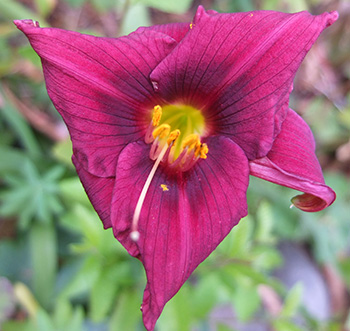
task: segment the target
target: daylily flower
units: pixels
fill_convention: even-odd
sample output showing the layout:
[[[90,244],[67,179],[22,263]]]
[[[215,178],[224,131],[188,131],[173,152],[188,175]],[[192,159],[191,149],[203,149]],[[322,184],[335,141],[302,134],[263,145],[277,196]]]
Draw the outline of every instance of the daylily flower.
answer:
[[[140,259],[146,271],[147,282],[142,305],[143,320],[146,328],[152,331],[165,303],[172,298],[195,269],[217,246],[247,212],[246,193],[250,174],[304,192],[292,200],[295,206],[306,211],[318,211],[330,205],[336,199],[333,190],[325,185],[321,169],[316,157],[313,136],[308,126],[288,105],[294,76],[302,60],[323,29],[332,24],[339,15],[335,12],[314,16],[306,12],[291,14],[269,11],[259,11],[231,14],[220,14],[199,8],[192,22],[141,28],[127,36],[115,39],[98,37],[52,28],[40,28],[38,23],[29,20],[15,21],[16,26],[25,33],[34,49],[41,58],[49,96],[67,124],[73,144],[73,161],[85,189],[105,228],[112,227],[115,235],[131,255]]]

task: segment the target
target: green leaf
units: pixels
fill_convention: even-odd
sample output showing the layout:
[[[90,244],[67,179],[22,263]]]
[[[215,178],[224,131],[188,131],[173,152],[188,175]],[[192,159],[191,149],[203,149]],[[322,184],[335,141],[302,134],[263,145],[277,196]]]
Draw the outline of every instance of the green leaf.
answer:
[[[37,329],[38,331],[42,331],[55,330],[55,328],[53,322],[47,312],[42,309],[39,309],[36,316],[36,323]]]
[[[95,248],[99,246],[101,238],[101,234],[100,229],[102,232],[102,227],[101,223],[97,217],[97,215],[90,210],[85,207],[81,205],[77,205],[74,209],[77,220],[80,224],[80,229],[86,240],[89,243],[90,247]]]
[[[54,225],[51,223],[44,224],[38,223],[34,223],[30,229],[29,235],[30,237],[30,246],[32,266],[32,270],[33,274],[32,279],[33,290],[36,298],[43,307],[48,307],[52,304],[56,275],[57,267],[56,234]]]
[[[204,319],[218,301],[218,283],[220,280],[217,273],[208,273],[199,277],[198,282],[191,290],[192,291],[191,296],[191,304],[194,316],[199,318]]]
[[[146,7],[143,3],[137,3],[139,4],[132,5],[127,12],[124,18],[121,29],[121,35],[126,35],[136,30],[138,27],[143,26],[150,26],[151,24],[150,16]]]
[[[40,154],[40,148],[38,143],[31,128],[14,106],[10,102],[5,96],[2,86],[0,84],[0,95],[3,99],[4,104],[3,105],[1,114],[8,123],[16,133],[23,147],[27,150],[30,155],[35,156]],[[0,1],[0,13],[1,11],[1,5],[2,1]]]
[[[243,277],[249,280],[251,283],[256,285],[261,284],[269,284],[269,280],[267,276],[262,273],[258,270],[255,270],[252,266],[240,264],[235,264],[227,267],[228,270],[230,270],[230,275],[234,277]]]
[[[258,246],[254,246],[252,250],[251,257],[254,267],[260,270],[264,270],[268,271],[273,269],[282,264],[283,260],[279,251],[273,246],[260,245]]]
[[[241,285],[236,288],[232,297],[232,301],[233,301],[236,313],[239,320],[244,322],[249,320],[254,314],[260,306],[260,298],[257,291],[257,287],[251,286],[243,286]]]
[[[248,255],[251,245],[252,234],[253,228],[253,220],[249,215],[241,220],[239,224],[235,226],[228,236],[223,241],[218,248],[218,251],[225,256],[232,258],[237,257],[241,259]]]
[[[137,326],[141,324],[141,314],[140,310],[141,294],[131,289],[129,289],[120,293],[118,297],[118,301],[114,311],[110,320],[109,331],[132,330],[137,330]]]
[[[68,300],[62,299],[64,300],[58,300],[56,304],[53,319],[57,331],[67,331],[65,330],[74,331],[83,331],[83,323],[84,315],[83,311],[81,307],[77,307],[73,310],[72,306]]]
[[[265,10],[276,10],[276,9],[278,6],[279,0],[266,0],[264,1],[263,1],[262,5],[262,9]]]
[[[66,204],[75,206],[77,204],[81,204],[87,206],[91,206],[91,204],[88,199],[83,187],[77,175],[76,177],[73,177],[61,180],[59,184],[59,190],[60,188],[61,195],[64,200]]]
[[[181,14],[187,12],[192,4],[192,0],[169,0],[165,1],[153,0],[139,0],[139,3],[141,3],[147,6],[166,12]]]
[[[255,240],[256,240],[262,243],[273,243],[274,239],[272,235],[273,223],[273,214],[272,207],[270,203],[266,201],[262,201],[258,208],[256,217],[257,219],[257,225],[255,233]]]
[[[94,284],[91,293],[90,299],[91,319],[96,322],[100,322],[106,317],[110,310],[115,299],[116,292],[118,287],[118,275],[119,277],[118,265],[114,265],[103,269],[102,270],[98,278]]]
[[[186,283],[175,296],[167,303],[161,316],[157,323],[157,328],[161,331],[176,331],[181,330],[186,331],[190,331],[193,317],[191,299],[191,291],[188,285]]]
[[[273,323],[274,330],[279,331],[303,331],[305,330],[297,326],[294,322],[286,320],[278,319],[280,320],[275,320]]]
[[[8,321],[2,324],[2,330],[7,331],[38,331],[36,325],[30,320],[27,320],[23,321]]]
[[[1,162],[0,163],[0,174],[7,174],[15,171],[19,171],[19,170],[28,159],[28,158],[24,152],[18,149],[4,147],[0,147]]]
[[[285,300],[283,308],[280,314],[280,316],[288,318],[290,318],[294,316],[297,310],[301,303],[303,292],[303,287],[302,283],[297,283],[289,292]]]
[[[47,17],[52,11],[55,7],[57,3],[57,1],[55,0],[35,0],[36,7],[41,17]]]
[[[63,0],[73,7],[75,7],[75,8],[83,6],[83,4],[87,1],[85,0]]]
[[[52,150],[54,157],[58,160],[67,165],[73,168],[73,164],[71,159],[72,155],[72,143],[70,139],[69,138],[62,141],[57,142],[54,146]]]
[[[35,219],[44,223],[50,222],[56,214],[63,210],[59,201],[58,192],[58,186],[57,182],[59,177],[63,174],[64,169],[60,167],[55,167],[51,168],[45,173],[41,175],[35,165],[29,159],[23,163],[19,173],[15,175],[10,174],[4,176],[4,182],[10,187],[0,193],[4,202],[0,207],[0,214],[6,216],[19,216],[20,225],[24,230],[28,225],[30,220]]]
[[[20,1],[7,0],[4,0],[0,1],[0,16],[3,18],[7,21],[12,21],[16,19],[29,19],[29,18],[40,22],[42,26],[48,26],[48,25],[42,16],[38,15],[34,12],[30,10],[19,2]]]
[[[25,45],[21,45],[17,50],[17,53],[19,57],[23,60],[25,59],[29,61],[36,67],[41,70],[41,61],[39,56],[38,55],[31,46],[30,44],[23,44]],[[39,94],[40,90],[35,92],[39,96],[41,95]],[[47,91],[45,97],[47,98]],[[42,84],[44,84],[43,81]]]
[[[71,318],[72,314],[72,307],[69,301],[65,298],[66,299],[62,299],[56,300],[56,302],[53,317],[54,324],[55,324],[58,329],[63,328],[67,321]]]
[[[82,295],[87,294],[92,288],[94,284],[98,278],[102,268],[100,261],[96,257],[89,255],[85,260],[81,267],[77,270],[75,274],[61,291],[58,297],[60,299],[75,298]]]
[[[0,240],[0,274],[4,277],[11,279],[19,280],[27,283],[29,280],[29,276],[27,270],[30,270],[31,267],[29,263],[29,252],[28,243],[19,237],[18,236],[17,240],[8,240],[4,239]]]
[[[229,327],[226,325],[221,323],[217,325],[217,331],[236,331],[230,327]]]
[[[102,13],[110,11],[117,8],[119,0],[92,0],[92,2],[94,6],[98,11]]]
[[[0,49],[2,50],[0,53],[0,77],[11,74],[11,70],[13,67],[13,63],[14,59],[13,54],[10,48],[8,39],[6,39],[4,35],[0,33]]]

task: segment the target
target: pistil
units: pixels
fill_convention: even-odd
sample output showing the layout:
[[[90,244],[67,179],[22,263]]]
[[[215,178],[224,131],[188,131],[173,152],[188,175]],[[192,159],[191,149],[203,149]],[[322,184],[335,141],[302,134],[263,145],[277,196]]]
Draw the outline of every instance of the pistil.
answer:
[[[163,113],[163,109],[160,105],[156,105],[153,110],[152,119],[146,131],[145,140],[146,144],[152,144],[150,150],[150,159],[155,161],[142,189],[135,208],[132,221],[130,237],[135,242],[139,240],[140,234],[138,230],[138,225],[142,209],[145,199],[153,178],[158,168],[161,163],[172,171],[179,171],[184,172],[190,170],[200,158],[205,159],[209,150],[205,143],[201,143],[199,134],[195,131],[201,131],[204,126],[204,121],[198,110],[185,105],[183,110],[180,106],[168,106],[168,111],[165,117],[166,123],[161,123]],[[193,112],[192,117],[187,118],[185,114]],[[179,138],[181,134],[181,129],[186,135],[181,139]],[[162,188],[165,193],[168,189],[164,183]],[[175,130],[171,131],[175,127]]]
[[[138,241],[140,235],[137,229],[138,229],[138,224],[142,207],[143,204],[148,190],[155,173],[158,167],[160,162],[164,156],[169,146],[165,145],[159,154],[159,155],[154,164],[147,178],[145,185],[144,185],[139,198],[134,212],[131,230],[130,236],[133,241]]]
[[[155,173],[161,161],[165,155],[167,151],[171,149],[176,140],[180,133],[178,129],[169,134],[169,136],[164,146],[160,152],[152,168],[142,189],[141,193],[137,202],[133,217],[130,236],[133,241],[138,241],[140,235],[138,231],[138,224],[141,212],[142,207],[148,190]]]

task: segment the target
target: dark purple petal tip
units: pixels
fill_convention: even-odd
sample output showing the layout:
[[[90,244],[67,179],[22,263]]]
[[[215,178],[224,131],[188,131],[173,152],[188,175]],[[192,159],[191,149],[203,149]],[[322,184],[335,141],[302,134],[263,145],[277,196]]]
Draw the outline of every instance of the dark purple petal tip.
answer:
[[[305,193],[301,195],[296,196],[291,200],[293,204],[293,205],[302,210],[308,212],[316,212],[320,211],[324,209],[333,203],[336,197],[334,192],[330,189],[329,191],[330,199],[328,199],[328,201],[323,198],[310,194]]]

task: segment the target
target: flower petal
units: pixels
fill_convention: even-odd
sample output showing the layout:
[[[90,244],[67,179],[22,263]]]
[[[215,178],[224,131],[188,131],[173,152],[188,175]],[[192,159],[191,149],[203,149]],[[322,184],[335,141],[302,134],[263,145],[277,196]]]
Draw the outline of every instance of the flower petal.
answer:
[[[169,24],[164,24],[156,25],[148,27],[141,27],[136,30],[136,32],[142,32],[146,31],[150,29],[167,35],[179,42],[181,41],[190,29],[190,23],[171,23]]]
[[[246,196],[249,174],[248,162],[242,150],[228,138],[216,137],[207,140],[210,151],[206,160],[200,160],[192,169],[185,173],[169,174],[166,168],[159,166],[147,193],[141,212],[138,228],[141,238],[135,243],[130,240],[130,226],[137,200],[153,164],[147,155],[149,148],[143,142],[129,144],[121,154],[117,169],[117,181],[114,189],[112,205],[112,223],[115,235],[132,255],[138,255],[145,268],[148,282],[145,290],[142,308],[144,323],[148,331],[152,330],[164,306],[176,293],[198,265],[209,255],[237,223],[243,217],[247,214]],[[166,185],[167,190],[163,189],[162,184]]]
[[[315,154],[315,145],[313,136],[310,129],[303,119],[292,110],[289,110],[280,133],[277,137],[270,152],[267,156],[250,162],[250,174],[272,182],[298,190],[306,193],[298,196],[292,199],[294,205],[302,210],[313,212],[321,210],[332,204],[336,196],[333,190],[324,183],[324,181],[321,168]]]
[[[199,7],[191,30],[178,45],[155,69],[151,74],[151,79],[161,97],[169,100],[191,104],[203,109],[210,127],[214,133],[228,136],[244,150],[249,159],[265,156],[271,147],[275,136],[278,132],[288,110],[288,101],[294,76],[302,60],[322,30],[334,22],[337,18],[336,12],[313,16],[306,12],[291,14],[269,11],[260,11],[230,14],[216,14],[205,12],[203,8]]]
[[[62,116],[69,129],[73,143],[73,151],[80,164],[93,175],[107,177],[115,175],[116,163],[121,149],[130,142],[140,139],[149,123],[150,119],[150,109],[159,102],[153,95],[153,90],[149,80],[150,71],[176,46],[176,41],[167,35],[150,30],[115,39],[96,37],[53,28],[39,28],[38,24],[28,20],[14,22],[18,28],[25,33],[34,49],[41,58],[43,66],[48,93],[55,106]]]
[[[73,154],[72,161],[75,166],[81,182],[92,204],[92,205],[102,221],[103,225],[105,229],[112,227],[110,215],[111,211],[111,203],[113,190],[115,183],[115,177],[101,177],[95,176],[86,171]]]

